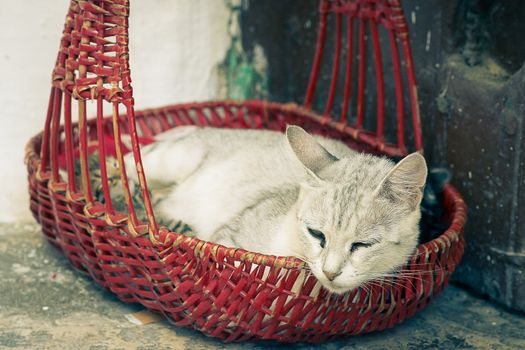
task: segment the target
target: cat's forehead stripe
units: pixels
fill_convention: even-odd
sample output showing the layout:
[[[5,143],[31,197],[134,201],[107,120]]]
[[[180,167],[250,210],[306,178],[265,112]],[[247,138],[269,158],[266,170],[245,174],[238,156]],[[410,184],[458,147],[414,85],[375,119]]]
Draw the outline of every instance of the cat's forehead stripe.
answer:
[[[373,191],[380,183],[388,171],[393,167],[393,163],[385,159],[379,160],[367,155],[358,155],[343,160],[338,164],[334,164],[334,168],[331,168],[334,182],[342,182],[342,184],[332,187],[326,194],[326,204],[325,208],[331,212],[327,214],[325,224],[332,230],[340,232],[345,232],[354,231],[356,222],[362,221],[365,217],[369,209],[365,199],[370,198]]]

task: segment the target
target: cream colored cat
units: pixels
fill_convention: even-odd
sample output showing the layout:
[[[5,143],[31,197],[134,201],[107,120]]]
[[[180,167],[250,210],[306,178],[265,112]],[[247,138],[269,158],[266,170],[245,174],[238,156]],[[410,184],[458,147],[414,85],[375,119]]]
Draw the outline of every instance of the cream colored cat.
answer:
[[[143,164],[150,189],[168,188],[155,206],[156,215],[165,221],[173,220],[185,222],[192,227],[200,239],[270,255],[295,256],[305,260],[322,285],[332,292],[342,293],[354,288],[369,280],[388,274],[407,261],[417,245],[419,231],[420,205],[427,172],[425,160],[419,153],[410,154],[396,165],[388,159],[356,153],[339,141],[311,136],[298,126],[289,126],[284,134],[272,131],[179,127],[157,136],[157,142],[142,148]],[[126,155],[126,168],[132,180],[136,180],[132,156]]]

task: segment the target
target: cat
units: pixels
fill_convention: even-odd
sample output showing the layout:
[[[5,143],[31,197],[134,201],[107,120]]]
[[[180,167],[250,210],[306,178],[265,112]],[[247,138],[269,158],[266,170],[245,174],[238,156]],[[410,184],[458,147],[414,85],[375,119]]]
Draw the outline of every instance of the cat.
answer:
[[[420,153],[412,153],[396,164],[389,159],[355,152],[340,141],[311,135],[298,126],[288,126],[285,134],[276,131],[203,128],[189,126],[176,128],[156,136],[156,142],[142,148],[142,161],[148,184],[153,193],[162,193],[155,200],[155,213],[162,221],[177,220],[188,224],[200,239],[264,254],[282,256],[294,256],[304,260],[318,280],[329,291],[340,294],[355,288],[366,282],[391,273],[406,262],[414,252],[418,242],[421,198],[427,174],[425,158]],[[131,181],[137,181],[133,157],[129,153],[125,158],[125,165]]]

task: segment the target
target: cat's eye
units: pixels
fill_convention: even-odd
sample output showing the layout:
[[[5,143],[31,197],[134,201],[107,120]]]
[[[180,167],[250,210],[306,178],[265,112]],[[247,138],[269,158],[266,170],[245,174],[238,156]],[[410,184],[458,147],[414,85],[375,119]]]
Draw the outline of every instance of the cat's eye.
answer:
[[[366,248],[371,246],[375,243],[369,242],[355,242],[351,245],[350,250],[351,254],[352,253],[356,251],[361,248]]]
[[[307,228],[310,235],[320,241],[320,245],[323,249],[325,246],[326,241],[325,236],[322,232],[311,228]]]

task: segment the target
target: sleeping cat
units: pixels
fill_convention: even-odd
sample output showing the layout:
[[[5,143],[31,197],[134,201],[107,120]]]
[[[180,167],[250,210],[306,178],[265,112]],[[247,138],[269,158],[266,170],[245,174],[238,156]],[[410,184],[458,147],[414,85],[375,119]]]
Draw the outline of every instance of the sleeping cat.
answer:
[[[420,153],[410,154],[397,164],[385,158],[356,153],[339,141],[310,135],[298,126],[289,126],[284,134],[272,131],[201,128],[192,126],[177,128],[159,135],[156,142],[142,149],[143,164],[150,189],[155,193],[162,190],[156,199],[155,212],[163,221],[181,221],[191,226],[198,238],[269,255],[295,256],[304,260],[324,287],[335,293],[344,293],[372,279],[388,274],[407,261],[416,248],[419,233],[420,205],[427,172],[426,162]],[[128,154],[125,159],[127,172],[132,180],[137,181],[133,158]]]

